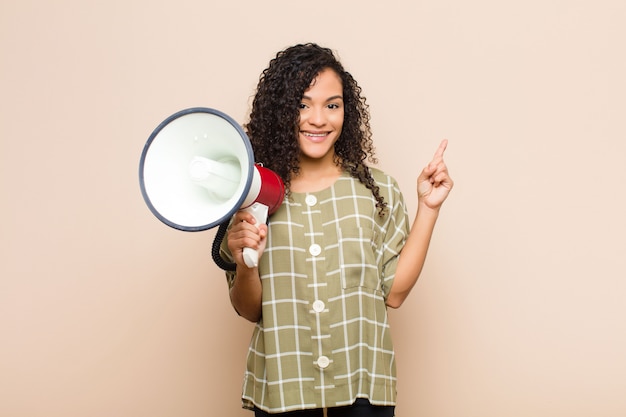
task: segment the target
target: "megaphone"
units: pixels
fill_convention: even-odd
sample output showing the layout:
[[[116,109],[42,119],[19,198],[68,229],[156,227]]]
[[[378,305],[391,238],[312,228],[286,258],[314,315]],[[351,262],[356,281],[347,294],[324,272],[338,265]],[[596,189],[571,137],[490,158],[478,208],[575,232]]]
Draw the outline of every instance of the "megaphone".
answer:
[[[226,261],[219,256],[219,248],[230,219],[238,210],[243,209],[253,214],[258,224],[265,223],[268,217],[281,206],[285,193],[283,181],[276,173],[255,162],[251,143],[243,130],[231,117],[220,111],[204,107],[196,107],[179,111],[168,117],[153,131],[145,145],[140,159],[139,176],[141,191],[146,204],[154,215],[166,225],[182,231],[193,232],[206,230],[220,226],[213,245],[212,258],[222,269],[233,270],[235,265]],[[248,267],[258,266],[258,253],[250,248],[244,248],[244,259]]]

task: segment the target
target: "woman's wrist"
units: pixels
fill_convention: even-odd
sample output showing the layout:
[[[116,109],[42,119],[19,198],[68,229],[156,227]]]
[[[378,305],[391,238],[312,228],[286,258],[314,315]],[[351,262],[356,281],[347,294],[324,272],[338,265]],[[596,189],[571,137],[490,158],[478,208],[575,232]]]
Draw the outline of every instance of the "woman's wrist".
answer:
[[[428,216],[437,217],[438,217],[441,207],[442,206],[435,207],[431,207],[427,205],[427,204],[423,202],[418,200],[418,204],[417,213],[420,214]]]

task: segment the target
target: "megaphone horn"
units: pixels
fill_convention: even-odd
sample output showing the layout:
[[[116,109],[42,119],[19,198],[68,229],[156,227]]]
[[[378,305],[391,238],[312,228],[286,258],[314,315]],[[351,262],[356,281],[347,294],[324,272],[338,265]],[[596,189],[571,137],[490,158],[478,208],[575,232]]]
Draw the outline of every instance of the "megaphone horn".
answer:
[[[285,193],[283,181],[276,173],[254,162],[254,156],[249,139],[241,127],[229,116],[217,110],[203,107],[197,107],[179,111],[166,119],[153,131],[145,145],[141,157],[139,169],[140,186],[144,200],[154,215],[165,224],[176,229],[189,232],[207,230],[219,225],[223,230],[237,210],[246,209],[254,215],[258,224],[266,222],[268,217],[281,206]],[[258,253],[246,247],[243,254],[249,268],[258,265]],[[214,261],[224,269],[233,269],[234,265],[216,258],[214,249]],[[223,239],[223,233],[219,233],[213,247],[218,246],[217,239]]]

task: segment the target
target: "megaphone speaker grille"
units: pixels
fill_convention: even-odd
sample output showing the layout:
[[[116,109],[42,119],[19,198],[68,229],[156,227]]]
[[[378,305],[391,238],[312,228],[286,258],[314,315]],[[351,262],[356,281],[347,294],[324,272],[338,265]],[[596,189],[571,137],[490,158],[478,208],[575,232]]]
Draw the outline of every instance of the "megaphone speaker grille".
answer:
[[[191,108],[174,114],[161,123],[150,136],[141,155],[140,168],[140,184],[144,199],[155,216],[171,227],[186,231],[198,231],[213,228],[230,218],[240,207],[247,195],[253,178],[254,158],[250,141],[241,127],[229,116],[217,110],[208,108]]]

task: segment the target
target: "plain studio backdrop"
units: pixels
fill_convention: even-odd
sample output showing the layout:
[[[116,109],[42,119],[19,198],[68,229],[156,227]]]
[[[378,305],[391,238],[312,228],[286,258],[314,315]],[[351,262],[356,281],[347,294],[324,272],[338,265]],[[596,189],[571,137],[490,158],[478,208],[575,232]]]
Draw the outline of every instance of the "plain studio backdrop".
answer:
[[[370,105],[379,166],[400,181],[412,218],[416,208],[415,179],[444,137],[451,141],[445,156],[457,185],[442,210],[423,275],[405,305],[390,314],[399,370],[399,417],[626,416],[626,209],[626,76],[626,3],[622,0],[434,1],[172,1],[114,0],[108,2],[4,0],[0,3],[0,200],[0,415],[8,417],[157,417],[252,416],[239,405],[247,345],[253,327],[231,309],[223,273],[212,262],[209,251],[215,232],[184,233],[161,224],[143,202],[138,181],[139,157],[150,134],[163,119],[181,109],[200,106],[217,108],[244,123],[259,75],[277,51],[296,43],[311,41],[333,48],[361,85]]]

